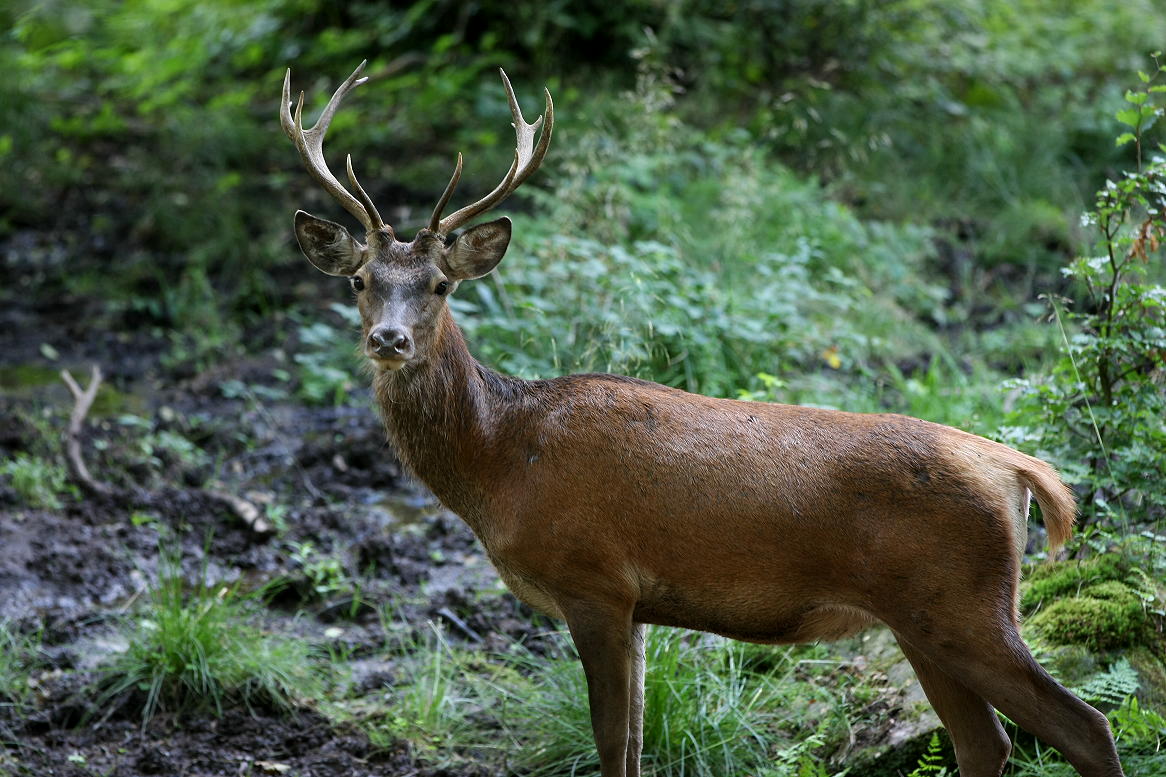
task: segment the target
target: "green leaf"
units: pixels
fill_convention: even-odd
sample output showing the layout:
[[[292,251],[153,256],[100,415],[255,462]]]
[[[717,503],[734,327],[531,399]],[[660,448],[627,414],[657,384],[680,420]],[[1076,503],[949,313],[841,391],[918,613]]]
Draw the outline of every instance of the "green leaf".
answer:
[[[1140,117],[1140,111],[1133,109],[1124,109],[1116,112],[1115,117],[1118,121],[1132,127],[1137,127]]]
[[[1120,135],[1116,139],[1115,144],[1118,148],[1136,139],[1133,133],[1126,132]]]
[[[1125,94],[1125,99],[1126,101],[1136,105],[1142,105],[1148,98],[1148,94],[1144,92],[1134,92],[1128,89]]]
[[[1148,83],[1150,80],[1150,76],[1144,72],[1139,70],[1138,72],[1138,76],[1143,83]]]

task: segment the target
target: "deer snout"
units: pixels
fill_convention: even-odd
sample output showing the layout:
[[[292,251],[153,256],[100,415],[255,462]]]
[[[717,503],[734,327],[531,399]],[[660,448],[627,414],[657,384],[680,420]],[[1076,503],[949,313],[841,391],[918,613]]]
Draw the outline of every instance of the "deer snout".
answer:
[[[366,350],[369,356],[377,359],[401,362],[406,361],[414,355],[414,345],[409,333],[400,328],[385,326],[378,326],[370,332],[367,339]]]

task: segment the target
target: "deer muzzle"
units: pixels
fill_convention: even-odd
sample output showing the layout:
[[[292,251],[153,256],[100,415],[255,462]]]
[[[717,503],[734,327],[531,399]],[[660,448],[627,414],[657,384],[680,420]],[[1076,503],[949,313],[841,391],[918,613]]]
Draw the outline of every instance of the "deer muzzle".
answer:
[[[397,369],[413,357],[415,350],[414,342],[409,331],[399,326],[378,325],[367,335],[365,346],[365,354],[379,364],[390,369]]]

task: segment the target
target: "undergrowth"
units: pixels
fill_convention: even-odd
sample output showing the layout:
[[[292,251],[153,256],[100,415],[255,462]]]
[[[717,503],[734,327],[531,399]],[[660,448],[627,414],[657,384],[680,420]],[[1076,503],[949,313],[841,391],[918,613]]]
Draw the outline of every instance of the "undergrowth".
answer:
[[[287,709],[321,694],[326,682],[322,663],[302,639],[268,633],[259,624],[258,603],[242,594],[236,586],[212,583],[203,568],[194,580],[186,579],[179,556],[164,551],[160,556],[157,582],[126,626],[127,649],[109,658],[102,667],[97,696],[101,707],[112,710],[126,704],[138,708],[144,724],[159,712],[209,711],[218,715],[229,704]]]

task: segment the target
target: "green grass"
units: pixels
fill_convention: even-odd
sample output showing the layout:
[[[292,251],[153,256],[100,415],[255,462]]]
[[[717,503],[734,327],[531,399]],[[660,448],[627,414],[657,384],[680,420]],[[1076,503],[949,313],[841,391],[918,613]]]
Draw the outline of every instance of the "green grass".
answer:
[[[30,680],[33,674],[44,662],[44,657],[41,652],[41,636],[39,632],[27,633],[17,630],[10,621],[0,618],[0,706],[10,706],[20,710],[26,705],[31,691]]]
[[[22,452],[18,452],[10,459],[0,462],[0,476],[8,477],[10,485],[27,505],[35,508],[58,509],[62,507],[61,497],[65,495],[75,493],[75,489],[69,485],[64,467],[58,463]]]
[[[821,689],[795,677],[796,662],[779,658],[776,666],[762,672],[754,669],[758,647],[677,629],[652,628],[647,637],[643,766],[646,775],[686,777],[758,773],[775,776],[827,773],[812,753],[829,740],[829,725],[798,730],[798,711],[806,705],[793,703],[798,696],[824,701],[823,709],[835,709],[842,698],[823,696]],[[540,777],[597,772],[598,766],[586,700],[586,685],[581,667],[574,657],[551,660],[519,653],[509,657],[523,680],[499,689],[503,703],[498,716],[511,742],[511,762],[525,774]],[[786,654],[777,648],[764,648],[780,655]]]
[[[184,578],[179,558],[164,553],[160,559],[158,581],[127,626],[127,649],[104,663],[98,697],[102,706],[109,705],[129,694],[141,692],[141,717],[145,723],[157,713],[208,710],[218,714],[229,704],[262,705],[288,709],[321,693],[325,684],[324,665],[304,640],[267,633],[259,624],[256,602],[242,595],[235,586],[213,584],[203,575],[192,583]]]

